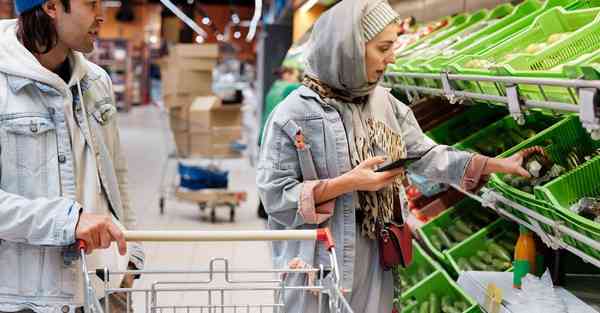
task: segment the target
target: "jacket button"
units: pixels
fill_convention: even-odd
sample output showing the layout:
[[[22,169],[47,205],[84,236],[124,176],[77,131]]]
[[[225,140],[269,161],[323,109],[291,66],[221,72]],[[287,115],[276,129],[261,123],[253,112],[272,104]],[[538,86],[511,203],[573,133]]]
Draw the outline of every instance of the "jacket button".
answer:
[[[48,108],[48,111],[50,115],[54,115],[55,113],[55,109],[51,107],[52,108]]]
[[[31,126],[30,124],[30,129],[32,133],[36,133],[38,132],[38,128],[37,125],[33,124]]]
[[[58,159],[61,164],[66,162],[66,158],[65,155],[61,155],[63,154],[59,155]]]
[[[63,305],[65,306],[62,306],[61,310],[63,313],[67,313],[71,310],[70,309],[68,305]]]

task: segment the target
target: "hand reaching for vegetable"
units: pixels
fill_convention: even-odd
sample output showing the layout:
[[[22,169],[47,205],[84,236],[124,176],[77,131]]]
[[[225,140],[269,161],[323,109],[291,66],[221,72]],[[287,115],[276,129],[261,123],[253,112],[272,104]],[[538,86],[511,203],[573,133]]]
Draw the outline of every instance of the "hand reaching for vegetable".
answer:
[[[528,178],[532,175],[523,167],[523,161],[529,156],[533,154],[540,154],[545,155],[544,148],[537,146],[525,149],[507,158],[499,159],[501,158],[491,158],[488,162],[484,171],[486,175],[493,173],[502,173],[516,175]]]

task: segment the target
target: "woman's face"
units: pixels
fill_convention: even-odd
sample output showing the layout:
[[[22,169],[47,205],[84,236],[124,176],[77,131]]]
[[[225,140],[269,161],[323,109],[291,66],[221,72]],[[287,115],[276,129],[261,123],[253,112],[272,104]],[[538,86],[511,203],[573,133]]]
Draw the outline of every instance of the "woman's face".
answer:
[[[366,54],[365,58],[367,77],[369,83],[376,83],[384,73],[387,66],[388,65],[394,62],[394,52],[392,48],[394,43],[397,39],[398,35],[401,31],[401,25],[394,23],[389,25],[380,33],[371,40],[366,43]]]

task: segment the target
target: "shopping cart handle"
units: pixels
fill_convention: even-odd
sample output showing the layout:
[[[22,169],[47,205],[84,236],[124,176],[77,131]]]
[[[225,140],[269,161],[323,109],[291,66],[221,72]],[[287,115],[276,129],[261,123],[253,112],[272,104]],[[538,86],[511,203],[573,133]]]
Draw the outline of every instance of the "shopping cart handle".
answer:
[[[85,241],[81,239],[77,239],[76,242],[76,247],[77,251],[81,251],[82,250],[87,251],[87,245]]]
[[[317,240],[325,243],[327,250],[331,251],[335,246],[335,243],[333,237],[329,228],[321,228],[317,229]]]

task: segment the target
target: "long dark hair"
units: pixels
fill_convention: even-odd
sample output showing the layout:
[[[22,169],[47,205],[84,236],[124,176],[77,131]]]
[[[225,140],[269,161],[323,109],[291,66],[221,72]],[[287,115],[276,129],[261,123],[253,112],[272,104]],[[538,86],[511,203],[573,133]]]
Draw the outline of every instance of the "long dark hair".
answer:
[[[17,36],[24,46],[31,52],[35,54],[43,54],[48,53],[51,49],[55,47],[58,41],[58,34],[52,19],[44,10],[42,6],[39,6],[31,10],[23,13],[18,17]],[[70,12],[70,0],[61,0],[66,12]]]

